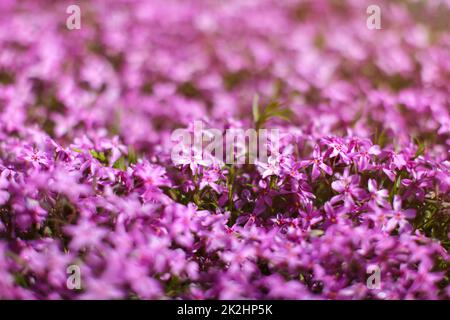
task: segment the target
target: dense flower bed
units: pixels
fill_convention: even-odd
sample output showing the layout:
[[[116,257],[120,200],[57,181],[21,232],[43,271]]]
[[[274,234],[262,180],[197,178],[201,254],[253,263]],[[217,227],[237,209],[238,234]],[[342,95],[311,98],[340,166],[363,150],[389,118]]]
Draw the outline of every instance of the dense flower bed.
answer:
[[[66,1],[0,1],[0,298],[29,299],[129,298],[150,299],[184,298],[195,299],[449,299],[450,87],[450,36],[448,23],[449,1],[377,1],[382,10],[382,30],[369,30],[366,26],[366,1],[229,0],[225,1],[162,0],[140,1],[82,1],[82,30],[66,29]],[[197,119],[214,128],[278,128],[282,132],[281,155],[273,154],[268,163],[204,166],[196,159],[184,164],[171,163],[171,133],[178,128],[190,128]],[[67,266],[80,266],[81,290],[67,288]],[[381,289],[368,289],[366,282],[370,267],[378,266],[381,273]]]

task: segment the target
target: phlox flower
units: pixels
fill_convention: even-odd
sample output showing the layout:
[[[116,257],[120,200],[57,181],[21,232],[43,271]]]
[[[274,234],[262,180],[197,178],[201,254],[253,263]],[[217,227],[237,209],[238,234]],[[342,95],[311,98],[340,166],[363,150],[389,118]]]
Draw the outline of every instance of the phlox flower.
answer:
[[[385,227],[388,232],[393,231],[399,225],[399,232],[402,232],[408,229],[411,229],[411,225],[409,223],[407,219],[411,219],[414,218],[416,213],[414,209],[410,209],[402,210],[402,201],[399,195],[394,196],[392,207],[393,209],[388,213],[389,219],[387,222]]]
[[[173,160],[175,165],[179,165],[185,167],[189,167],[190,169],[193,174],[197,174],[200,166],[207,167],[210,163],[209,159],[204,159],[201,151],[195,151],[188,148],[187,152],[182,154],[184,155],[183,156],[175,157]]]
[[[329,152],[329,157],[332,158],[339,156],[340,158],[343,162],[348,164],[350,162],[349,151],[348,147],[341,141],[339,139],[333,138],[328,138],[328,137],[323,139],[324,144],[329,148],[328,154]]]
[[[349,207],[353,205],[357,201],[362,200],[366,193],[363,189],[359,187],[360,177],[357,175],[350,175],[350,171],[347,167],[342,175],[338,175],[339,179],[332,182],[331,186],[333,190],[337,191],[339,194],[335,196],[331,199],[331,203],[335,203],[340,201],[344,201],[344,204]]]
[[[268,159],[267,163],[266,163],[259,161],[257,162],[258,168],[261,173],[263,179],[267,178],[269,176],[277,176],[280,174],[281,170],[280,164],[280,160],[278,156],[271,155]]]
[[[111,165],[113,165],[122,155],[127,153],[128,151],[127,147],[119,142],[119,137],[115,136],[111,139],[109,139],[101,142],[100,145],[101,149],[106,150],[111,150],[111,156],[109,160]]]
[[[70,244],[70,248],[75,251],[80,250],[84,248],[101,248],[101,241],[105,238],[108,233],[106,229],[97,226],[91,221],[87,219],[82,219],[75,225],[69,225],[65,227],[64,231],[73,238]]]
[[[376,204],[383,207],[387,207],[390,205],[387,201],[388,193],[387,189],[378,189],[377,182],[373,179],[369,179],[368,182],[369,200],[372,204]]]
[[[218,193],[222,192],[221,191],[221,186],[217,183],[222,179],[226,179],[221,171],[217,166],[212,166],[214,167],[203,170],[203,174],[199,185],[200,190],[202,190],[207,186],[211,187],[212,189]]]
[[[4,205],[9,199],[10,197],[9,191],[8,193],[7,189],[9,185],[6,175],[7,172],[5,170],[1,172],[0,177],[0,205]]]
[[[22,157],[26,162],[30,163],[33,167],[37,169],[41,167],[41,166],[45,167],[49,165],[49,161],[46,154],[43,152],[38,150],[34,150],[27,148],[23,149],[23,153]]]
[[[314,209],[312,203],[308,202],[304,210],[299,210],[299,213],[301,224],[304,230],[308,230],[315,226],[316,224],[320,223],[323,219],[322,215],[321,215],[319,210]]]
[[[301,168],[302,167],[304,167],[312,165],[312,179],[313,181],[317,179],[322,171],[329,175],[332,175],[333,171],[331,167],[324,163],[324,160],[329,156],[328,152],[323,155],[321,154],[320,149],[318,145],[316,145],[312,154],[313,158],[314,159],[300,161]]]

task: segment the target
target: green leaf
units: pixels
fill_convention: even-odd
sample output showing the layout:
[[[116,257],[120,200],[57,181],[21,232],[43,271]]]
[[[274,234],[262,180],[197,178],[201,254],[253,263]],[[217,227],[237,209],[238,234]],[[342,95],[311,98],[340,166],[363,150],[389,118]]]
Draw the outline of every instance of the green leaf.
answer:
[[[289,108],[281,108],[279,101],[271,101],[266,107],[262,113],[262,114],[257,113],[253,112],[254,118],[256,120],[255,114],[257,115],[257,119],[255,122],[257,130],[264,126],[266,122],[272,118],[278,118],[282,119],[286,121],[290,121],[294,114]],[[255,102],[254,107],[255,109]]]
[[[252,108],[253,116],[254,123],[257,123],[259,119],[259,97],[256,93],[253,99],[253,104]]]
[[[399,172],[397,176],[390,194],[389,199],[391,203],[392,203],[394,196],[397,195],[398,191],[401,186],[401,182],[403,174],[403,172]]]
[[[270,116],[271,118],[276,117],[284,120],[289,121],[291,120],[293,116],[293,112],[289,109],[280,109],[271,113]]]
[[[310,236],[313,237],[319,237],[323,235],[324,233],[324,231],[319,229],[314,229],[310,231]]]
[[[90,154],[96,159],[100,161],[101,163],[106,164],[107,164],[107,160],[108,161],[104,152],[98,152],[94,150],[89,150]]]
[[[385,130],[383,129],[377,136],[375,140],[377,145],[379,145],[381,148],[385,146],[386,145],[387,137]]]
[[[199,194],[197,193],[196,192],[193,196],[193,200],[196,205],[199,206],[201,205],[201,199]]]
[[[414,139],[418,147],[417,152],[416,150],[415,158],[416,158],[424,154],[425,150],[425,145],[424,141],[422,141],[417,138]]]
[[[269,115],[270,113],[275,111],[279,109],[280,107],[280,105],[278,101],[272,101],[266,106],[265,111],[265,113]]]
[[[14,276],[15,283],[21,287],[26,288],[28,288],[29,287],[25,277],[23,274],[19,273],[15,273]]]
[[[128,160],[129,164],[136,164],[137,162],[137,155],[135,149],[131,146],[129,146],[128,151]]]
[[[175,189],[168,189],[168,191],[167,191],[170,197],[175,201],[177,201],[178,197],[178,191]]]
[[[124,157],[121,157],[114,163],[113,168],[118,169],[124,171],[127,169],[127,165],[125,161]]]

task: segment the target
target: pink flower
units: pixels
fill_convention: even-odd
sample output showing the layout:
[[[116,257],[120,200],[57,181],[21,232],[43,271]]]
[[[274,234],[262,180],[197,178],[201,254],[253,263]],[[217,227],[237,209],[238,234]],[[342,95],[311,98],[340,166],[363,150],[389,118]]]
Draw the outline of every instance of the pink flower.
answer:
[[[393,201],[393,209],[388,216],[390,217],[385,226],[387,231],[393,231],[399,225],[399,233],[407,229],[411,229],[409,222],[405,219],[410,219],[414,218],[416,213],[414,209],[410,209],[402,210],[402,202],[400,197],[396,194]]]
[[[105,238],[108,233],[106,229],[99,227],[91,221],[87,219],[83,219],[75,225],[69,225],[65,227],[65,232],[72,237],[72,241],[70,243],[70,248],[75,251],[82,250],[80,249],[93,247],[96,248],[101,248],[101,241]]]
[[[343,175],[339,175],[339,180],[333,181],[331,185],[332,189],[340,193],[331,199],[332,204],[340,201],[344,201],[344,203],[347,207],[351,207],[355,202],[362,200],[366,193],[365,193],[364,189],[360,188],[359,185],[360,177],[357,175],[350,175],[348,167],[344,171]]]
[[[332,171],[331,167],[330,167],[324,163],[324,159],[328,156],[327,152],[325,155],[321,155],[320,149],[318,145],[317,144],[314,148],[313,155],[312,153],[313,159],[311,160],[305,160],[300,162],[301,167],[303,167],[308,166],[312,164],[313,165],[312,170],[312,177],[313,181],[317,179],[319,176],[321,172],[321,170],[329,175],[332,175],[333,171]]]
[[[165,168],[160,166],[151,164],[147,162],[142,162],[144,163],[139,163],[136,167],[134,171],[135,176],[139,177],[143,181],[145,186],[155,186],[157,187],[171,184],[166,176],[166,172]]]
[[[49,163],[45,153],[37,150],[31,150],[27,148],[23,149],[23,154],[22,158],[29,163],[35,168],[37,169],[41,167],[42,166],[46,167]]]
[[[128,150],[128,148],[124,145],[119,142],[119,137],[116,136],[111,139],[106,140],[101,143],[100,146],[102,149],[111,151],[111,156],[109,160],[111,166],[112,165],[124,154],[127,154]]]
[[[258,161],[257,164],[259,168],[260,172],[262,172],[262,178],[264,179],[269,176],[277,176],[280,174],[281,170],[279,160],[279,158],[275,156],[270,156],[268,159],[267,163],[262,162]]]
[[[2,171],[2,172],[0,175],[0,205],[3,205],[9,200],[10,196],[9,192],[7,190],[9,184],[6,178],[6,171]]]
[[[200,190],[202,190],[207,186],[211,187],[212,189],[218,193],[222,192],[221,191],[221,187],[218,183],[221,179],[225,180],[225,177],[217,166],[215,166],[210,169],[205,169],[199,186]]]
[[[370,202],[375,203],[383,207],[388,207],[389,203],[387,202],[388,192],[386,189],[382,189],[378,190],[377,182],[373,179],[369,179],[368,181],[369,199]]]
[[[314,209],[312,203],[311,204],[310,202],[306,205],[305,210],[299,210],[300,220],[302,224],[303,229],[308,230],[309,230],[317,224],[323,220],[323,218],[321,215],[319,210]]]
[[[349,163],[350,161],[348,149],[346,145],[339,139],[333,138],[324,138],[323,140],[325,144],[329,147],[329,151],[326,153],[329,153],[329,157],[332,158],[339,156],[341,160],[345,163]]]
[[[188,166],[190,169],[192,173],[197,174],[199,166],[203,166],[205,167],[209,165],[210,161],[203,158],[201,152],[197,152],[190,150],[189,150],[188,154],[190,155],[186,156],[175,157],[174,162],[175,165]]]

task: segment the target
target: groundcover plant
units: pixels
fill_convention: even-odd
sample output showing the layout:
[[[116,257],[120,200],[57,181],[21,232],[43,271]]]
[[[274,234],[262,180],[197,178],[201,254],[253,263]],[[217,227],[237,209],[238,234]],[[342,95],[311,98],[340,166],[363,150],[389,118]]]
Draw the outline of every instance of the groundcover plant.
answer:
[[[1,0],[0,5],[0,299],[449,299],[450,83],[450,2],[442,1],[225,0],[73,1]],[[192,151],[192,145],[173,142],[174,131],[181,128],[190,139],[197,120],[220,136],[233,129],[278,130],[277,148],[266,140],[268,158],[247,163],[224,160],[215,153]],[[223,150],[240,152],[247,161],[251,156],[245,140]],[[174,145],[187,156],[173,159]],[[206,144],[208,132],[200,133],[200,145]]]

